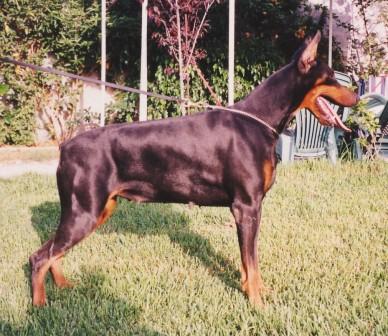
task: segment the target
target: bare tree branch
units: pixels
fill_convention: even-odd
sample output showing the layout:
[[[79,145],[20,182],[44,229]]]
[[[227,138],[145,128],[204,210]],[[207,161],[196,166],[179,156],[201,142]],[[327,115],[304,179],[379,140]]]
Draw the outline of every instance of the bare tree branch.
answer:
[[[204,85],[208,90],[215,102],[217,106],[222,106],[222,103],[218,95],[215,93],[210,84],[206,79],[204,75],[196,63],[194,63],[193,66],[198,75],[202,81]]]
[[[192,46],[190,54],[186,64],[187,67],[189,65],[195,48],[199,34],[200,33],[205,21],[207,15],[210,8],[213,4],[215,0],[213,0],[209,3],[205,4],[206,8],[199,27],[197,30]]]
[[[154,21],[157,26],[163,27],[164,33],[155,33],[151,36],[157,40],[159,45],[167,48],[168,52],[178,62],[179,68],[180,90],[181,98],[185,98],[185,94],[188,94],[189,90],[184,88],[188,88],[190,79],[189,72],[190,65],[196,66],[198,70],[196,72],[202,81],[204,85],[209,91],[216,102],[220,102],[217,96],[212,89],[197,65],[198,61],[206,56],[205,50],[197,48],[197,43],[199,39],[203,37],[209,26],[207,19],[208,15],[210,9],[217,0],[150,0],[149,13],[149,17]]]

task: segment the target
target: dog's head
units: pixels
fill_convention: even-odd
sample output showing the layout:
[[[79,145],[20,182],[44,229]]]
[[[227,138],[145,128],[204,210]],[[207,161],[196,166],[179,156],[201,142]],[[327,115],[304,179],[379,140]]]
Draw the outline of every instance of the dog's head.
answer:
[[[299,107],[300,108],[308,108],[323,125],[337,127],[346,131],[350,131],[342,122],[340,118],[330,105],[329,101],[337,105],[349,107],[355,105],[358,100],[358,96],[354,92],[338,83],[335,78],[334,71],[327,65],[317,59],[317,50],[321,35],[319,30],[314,37],[306,40],[303,47],[295,56],[294,61],[296,67],[299,74],[300,79],[306,86],[310,88]]]

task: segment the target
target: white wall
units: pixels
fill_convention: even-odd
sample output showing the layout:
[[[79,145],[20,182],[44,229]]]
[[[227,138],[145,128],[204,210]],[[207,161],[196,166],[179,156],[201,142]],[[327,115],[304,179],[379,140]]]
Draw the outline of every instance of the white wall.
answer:
[[[98,123],[98,119],[103,107],[104,102],[103,101],[103,96],[101,93],[101,86],[95,84],[84,82],[82,91],[80,99],[80,103],[79,110],[82,111],[89,111],[94,117],[95,115]],[[106,88],[105,99],[105,107],[114,101],[114,93],[110,88]],[[98,74],[92,74],[87,76],[94,79],[99,79]]]

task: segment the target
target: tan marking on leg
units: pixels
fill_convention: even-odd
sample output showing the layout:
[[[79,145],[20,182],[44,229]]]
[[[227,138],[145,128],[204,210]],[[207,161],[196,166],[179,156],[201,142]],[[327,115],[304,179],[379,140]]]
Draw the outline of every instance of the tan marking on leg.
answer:
[[[94,230],[95,230],[101,226],[111,215],[116,207],[117,203],[117,201],[114,196],[118,195],[115,193],[113,197],[108,198],[108,200],[101,214],[97,220],[96,225],[95,223]]]
[[[41,266],[37,273],[33,273],[32,276],[33,303],[34,306],[41,306],[45,305],[46,301],[45,282],[45,277],[47,272],[54,262],[64,254],[61,254],[61,255],[53,257],[47,260],[45,264]]]
[[[37,274],[33,274],[32,279],[33,302],[34,307],[35,306],[41,306],[45,305],[46,301],[46,297],[44,281],[45,277],[50,265],[49,266],[47,262],[39,271]]]
[[[258,279],[259,287],[261,294],[270,293],[272,292],[272,290],[271,288],[266,286],[263,281],[262,278],[260,268],[259,266],[258,271]]]
[[[269,190],[273,183],[274,179],[274,164],[269,160],[265,160],[263,164],[263,188],[265,193]]]
[[[263,293],[264,289],[265,291],[265,286],[262,279],[261,273],[259,268],[257,269],[258,287],[260,292]]]
[[[245,294],[247,291],[248,284],[247,279],[247,273],[243,264],[242,263],[240,268],[241,278],[241,282],[242,290]]]
[[[262,284],[261,277],[258,270],[254,267],[248,267],[247,274],[247,286],[246,293],[252,305],[256,307],[263,307],[263,302],[261,296],[261,288]]]
[[[63,274],[60,264],[60,260],[59,258],[53,262],[50,268],[50,273],[51,271],[52,276],[57,287],[62,288],[66,288],[73,287],[73,284],[66,279]]]

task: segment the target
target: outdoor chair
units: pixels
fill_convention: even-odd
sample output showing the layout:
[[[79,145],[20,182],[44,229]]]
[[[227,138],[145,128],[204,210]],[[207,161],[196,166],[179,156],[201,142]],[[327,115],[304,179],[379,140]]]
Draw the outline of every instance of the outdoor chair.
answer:
[[[383,157],[388,159],[388,100],[379,118],[380,129],[378,135],[378,154]]]
[[[295,119],[294,128],[290,128],[281,134],[277,146],[277,153],[283,163],[285,163],[299,159],[327,157],[333,163],[335,163],[338,155],[337,142],[337,138],[341,136],[341,131],[335,132],[334,128],[321,125],[312,113],[307,109],[301,109]],[[343,73],[335,71],[335,76],[338,82],[346,87],[350,87],[352,82],[350,77]],[[331,104],[336,113],[342,111],[342,121],[345,121],[349,113],[349,108],[341,108],[337,105]]]

